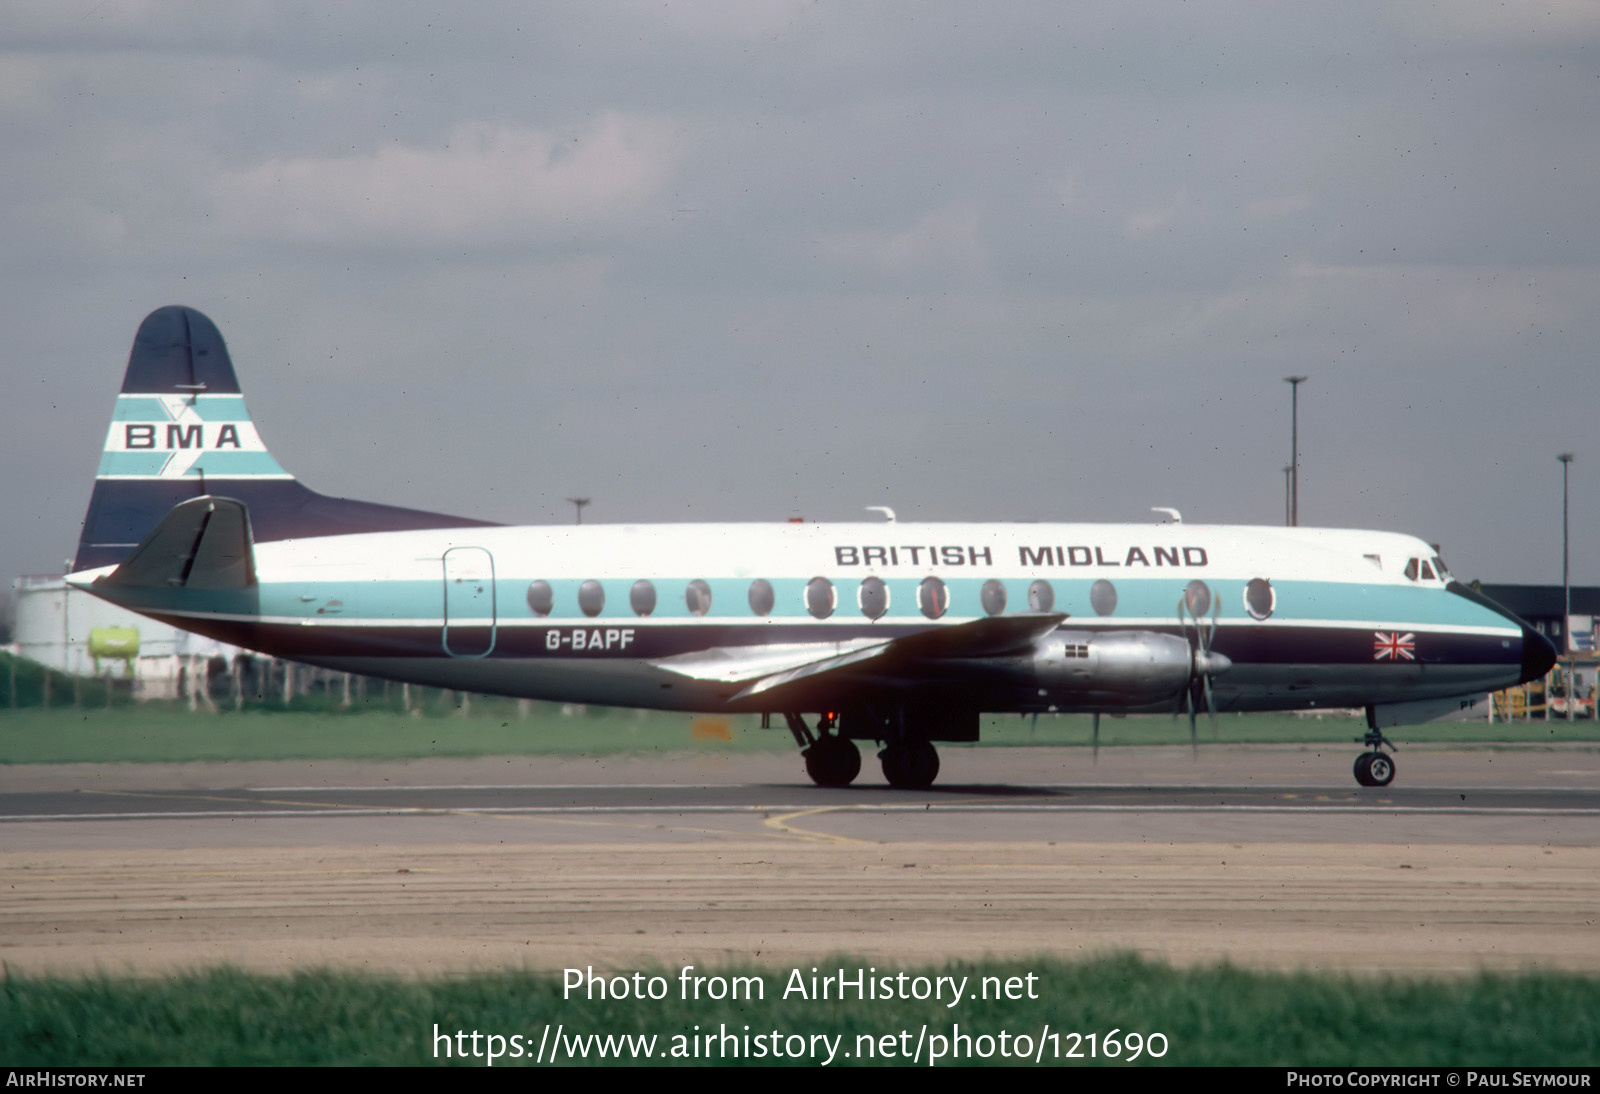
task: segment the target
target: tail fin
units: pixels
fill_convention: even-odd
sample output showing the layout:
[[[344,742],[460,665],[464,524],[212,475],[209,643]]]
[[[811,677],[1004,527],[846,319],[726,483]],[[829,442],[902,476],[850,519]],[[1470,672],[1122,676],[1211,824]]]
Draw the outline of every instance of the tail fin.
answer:
[[[175,506],[204,494],[237,499],[247,507],[255,542],[323,535],[485,525],[489,522],[324,496],[304,487],[276,461],[260,438],[248,414],[224,340],[215,325],[203,314],[188,307],[168,306],[149,314],[137,333],[103,453],[73,569],[84,570],[120,563]]]

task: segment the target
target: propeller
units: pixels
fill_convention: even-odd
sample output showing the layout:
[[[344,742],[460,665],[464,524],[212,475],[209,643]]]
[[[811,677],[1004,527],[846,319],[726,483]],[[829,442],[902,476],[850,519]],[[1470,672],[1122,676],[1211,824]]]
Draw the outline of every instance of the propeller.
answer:
[[[1213,677],[1231,667],[1231,660],[1224,655],[1213,651],[1212,645],[1217,625],[1217,604],[1210,588],[1197,579],[1186,586],[1178,602],[1178,618],[1192,654],[1190,678],[1185,688],[1185,708],[1188,713],[1192,752],[1197,755],[1197,716],[1202,704],[1208,714],[1214,737],[1216,732],[1217,716],[1214,699]]]

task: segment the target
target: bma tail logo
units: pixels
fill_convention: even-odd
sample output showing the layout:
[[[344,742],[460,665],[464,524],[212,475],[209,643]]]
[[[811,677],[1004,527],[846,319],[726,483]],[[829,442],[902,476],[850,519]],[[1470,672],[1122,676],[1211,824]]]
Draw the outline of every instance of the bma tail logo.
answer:
[[[1400,634],[1396,632],[1375,632],[1374,661],[1390,660],[1398,662],[1402,659],[1408,661],[1414,660],[1414,633]]]
[[[288,477],[265,448],[238,395],[139,395],[122,397],[106,443],[100,473],[102,477],[175,478],[204,475],[227,477]]]

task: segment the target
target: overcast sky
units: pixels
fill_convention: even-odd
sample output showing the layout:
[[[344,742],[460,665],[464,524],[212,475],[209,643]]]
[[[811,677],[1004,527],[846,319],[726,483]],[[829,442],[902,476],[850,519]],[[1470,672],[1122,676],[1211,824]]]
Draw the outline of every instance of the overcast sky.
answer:
[[[903,519],[1142,521],[1173,505],[1191,522],[1283,523],[1291,374],[1300,374],[1301,523],[1403,530],[1439,543],[1459,577],[1513,582],[1561,581],[1561,451],[1572,451],[1573,582],[1600,581],[1600,6],[1591,0],[1295,3],[886,3],[731,0],[541,3],[7,0],[0,8],[0,307],[4,323],[0,574],[52,571],[72,552],[134,329],[158,305],[197,306],[224,331],[257,424],[281,463],[323,492],[522,524],[571,520],[570,494],[592,495],[592,521],[862,519],[864,505],[891,504]]]

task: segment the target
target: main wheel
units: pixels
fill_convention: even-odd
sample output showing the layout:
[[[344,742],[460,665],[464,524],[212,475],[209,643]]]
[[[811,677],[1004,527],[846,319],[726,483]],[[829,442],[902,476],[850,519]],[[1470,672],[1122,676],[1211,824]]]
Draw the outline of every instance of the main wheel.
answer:
[[[918,790],[925,789],[933,784],[939,772],[940,764],[937,751],[931,743],[924,741],[892,743],[879,754],[884,776],[891,786],[898,789]]]
[[[820,738],[802,753],[805,759],[807,773],[816,785],[826,787],[841,787],[849,785],[859,774],[861,766],[860,752],[852,741],[832,734]]]

